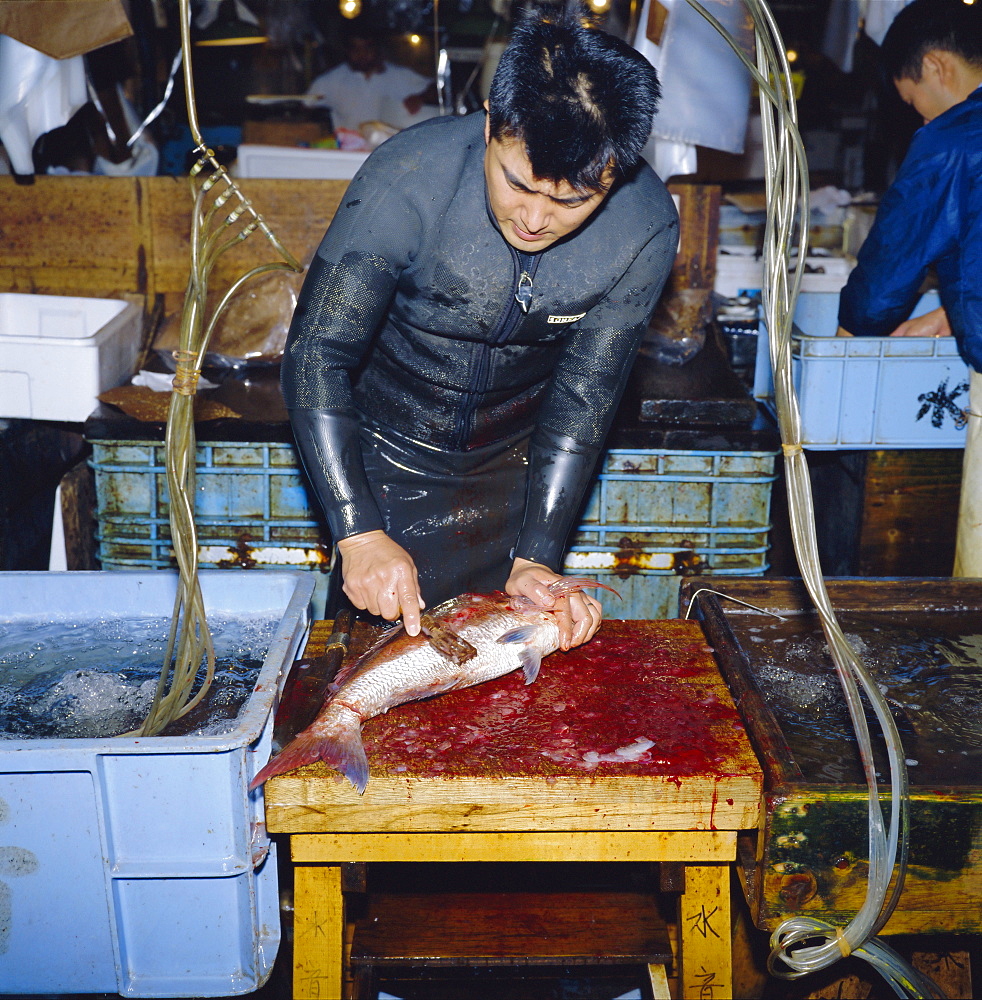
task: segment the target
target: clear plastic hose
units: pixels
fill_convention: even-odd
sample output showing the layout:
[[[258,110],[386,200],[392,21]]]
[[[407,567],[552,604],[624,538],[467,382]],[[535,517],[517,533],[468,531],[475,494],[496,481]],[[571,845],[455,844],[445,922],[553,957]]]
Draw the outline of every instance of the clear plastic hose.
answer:
[[[198,159],[189,173],[193,203],[190,242],[190,273],[181,317],[179,347],[174,353],[176,366],[165,437],[165,459],[171,538],[179,573],[178,587],[162,669],[152,706],[141,727],[128,735],[148,736],[158,734],[170,723],[193,709],[206,695],[214,676],[215,654],[198,578],[198,540],[194,517],[196,442],[193,406],[201,368],[215,325],[235,293],[251,278],[268,271],[282,269],[300,272],[304,268],[283,246],[206,146],[198,125],[194,97],[191,57],[189,0],[180,0],[181,38],[188,117]],[[282,259],[253,267],[232,283],[210,317],[205,319],[209,277],[220,256],[258,230],[263,234]],[[196,678],[204,661],[205,675],[195,690]]]
[[[773,368],[776,407],[784,455],[792,536],[801,576],[819,615],[851,717],[868,789],[869,870],[866,897],[856,916],[843,929],[811,917],[789,917],[773,932],[768,967],[773,975],[791,979],[830,966],[843,957],[854,953],[881,971],[899,997],[943,997],[934,983],[909,967],[902,958],[875,937],[894,910],[904,882],[909,822],[909,801],[906,766],[900,738],[884,697],[842,632],[825,587],[818,554],[813,505],[806,457],[801,444],[801,425],[791,366],[791,326],[807,253],[809,209],[809,179],[784,44],[770,9],[763,0],[744,0],[755,27],[756,66],[716,19],[695,0],[686,0],[724,35],[749,69],[759,88],[766,172],[767,219],[764,238],[763,308]],[[884,824],[869,730],[860,691],[867,697],[885,739],[889,766],[889,824]],[[796,220],[799,228],[797,260],[792,264]]]

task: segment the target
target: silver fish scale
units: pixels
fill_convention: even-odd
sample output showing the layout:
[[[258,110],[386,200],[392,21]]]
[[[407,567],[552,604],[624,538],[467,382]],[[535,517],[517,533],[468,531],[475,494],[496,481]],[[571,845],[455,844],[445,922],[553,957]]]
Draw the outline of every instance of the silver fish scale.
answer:
[[[460,666],[433,648],[423,635],[411,640],[404,636],[392,644],[404,651],[387,656],[388,649],[380,650],[375,662],[342,684],[334,699],[356,710],[363,720],[382,714],[399,704],[474,685],[502,676],[521,667],[521,651],[531,645],[543,657],[556,650],[559,644],[559,628],[550,614],[525,615],[499,608],[492,613],[476,618],[453,631],[477,648],[477,655]],[[527,643],[501,643],[496,641],[512,628],[536,625],[534,634]]]

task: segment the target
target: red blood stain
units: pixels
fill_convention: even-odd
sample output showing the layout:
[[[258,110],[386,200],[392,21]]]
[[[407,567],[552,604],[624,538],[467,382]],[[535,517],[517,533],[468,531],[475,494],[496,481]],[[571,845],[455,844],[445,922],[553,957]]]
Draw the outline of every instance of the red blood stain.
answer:
[[[730,699],[721,700],[721,681],[707,646],[692,641],[692,622],[607,621],[590,644],[545,658],[536,683],[526,686],[521,671],[477,686],[421,702],[406,704],[366,723],[363,735],[373,773],[404,773],[415,776],[557,776],[588,777],[592,775],[662,776],[680,787],[686,776],[717,774],[743,736],[738,717]],[[640,738],[654,742],[635,759],[592,762],[584,755],[608,755],[635,744]]]

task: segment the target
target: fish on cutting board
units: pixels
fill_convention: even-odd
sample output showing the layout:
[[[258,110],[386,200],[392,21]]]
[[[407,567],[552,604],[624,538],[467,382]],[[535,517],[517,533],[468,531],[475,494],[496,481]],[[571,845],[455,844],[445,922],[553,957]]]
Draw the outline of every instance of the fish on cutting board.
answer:
[[[535,604],[526,597],[497,594],[463,594],[433,608],[428,615],[438,628],[472,646],[477,653],[465,658],[441,650],[424,634],[409,636],[401,625],[386,632],[373,647],[337,675],[330,695],[315,720],[262,768],[249,786],[257,788],[269,778],[320,760],[337,769],[362,794],[368,783],[368,763],[361,737],[362,723],[399,705],[479,684],[522,668],[527,685],[535,681],[542,659],[559,648],[559,628],[552,610]],[[588,588],[599,587],[617,594],[612,588],[586,578],[565,578],[550,585],[549,590],[557,598]]]

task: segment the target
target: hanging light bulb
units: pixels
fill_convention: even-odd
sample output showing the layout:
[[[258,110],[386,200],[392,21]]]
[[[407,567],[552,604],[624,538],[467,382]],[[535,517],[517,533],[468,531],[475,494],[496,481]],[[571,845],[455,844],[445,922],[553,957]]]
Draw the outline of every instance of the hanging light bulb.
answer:
[[[339,0],[339,9],[342,16],[348,19],[353,19],[357,17],[361,14],[362,6],[361,0]]]
[[[589,0],[589,5],[592,10],[597,13],[601,13],[607,11],[610,6],[611,0]]]

